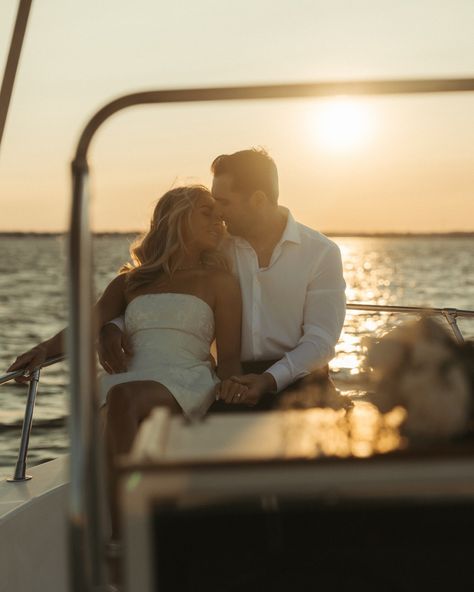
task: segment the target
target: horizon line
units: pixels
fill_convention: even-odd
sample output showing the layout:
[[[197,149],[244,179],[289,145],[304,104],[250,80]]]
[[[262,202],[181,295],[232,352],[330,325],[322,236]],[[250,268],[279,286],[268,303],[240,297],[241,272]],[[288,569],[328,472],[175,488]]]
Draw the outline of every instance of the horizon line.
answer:
[[[454,230],[450,231],[319,231],[324,235],[331,237],[428,237],[436,237],[463,236],[467,237],[474,236],[474,230],[468,231],[461,231]],[[0,230],[0,237],[17,236],[65,236],[69,231],[33,231],[11,230]],[[90,233],[94,236],[117,236],[140,235],[145,231],[130,230],[118,231],[94,231]]]

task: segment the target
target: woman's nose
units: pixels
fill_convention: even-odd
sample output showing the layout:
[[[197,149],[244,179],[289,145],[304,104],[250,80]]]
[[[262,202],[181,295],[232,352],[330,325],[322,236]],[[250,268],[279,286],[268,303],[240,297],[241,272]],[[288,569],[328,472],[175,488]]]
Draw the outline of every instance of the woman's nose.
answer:
[[[216,215],[222,216],[222,212],[223,213],[221,204],[219,202],[215,202],[214,208],[213,211]]]

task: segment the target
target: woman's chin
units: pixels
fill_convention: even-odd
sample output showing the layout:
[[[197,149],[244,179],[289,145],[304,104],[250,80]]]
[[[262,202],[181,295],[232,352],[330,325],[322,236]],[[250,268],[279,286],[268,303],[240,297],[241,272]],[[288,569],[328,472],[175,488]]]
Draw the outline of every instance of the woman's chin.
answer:
[[[200,245],[199,249],[198,249],[200,257],[201,257],[216,250],[216,248],[214,245],[206,244],[202,244],[204,245]]]
[[[210,250],[217,250],[221,242],[221,238],[218,239],[212,239],[209,241],[208,242],[205,248],[205,250],[209,251]]]

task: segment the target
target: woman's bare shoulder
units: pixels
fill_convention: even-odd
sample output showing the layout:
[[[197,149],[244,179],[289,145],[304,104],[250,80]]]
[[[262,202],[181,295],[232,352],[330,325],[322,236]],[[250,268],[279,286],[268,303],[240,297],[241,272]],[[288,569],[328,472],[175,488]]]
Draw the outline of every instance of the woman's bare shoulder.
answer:
[[[233,281],[238,283],[236,276],[230,271],[222,268],[208,268],[206,271],[208,276],[212,281],[221,282],[231,282]]]
[[[116,289],[120,289],[124,290],[125,289],[128,277],[128,273],[126,270],[125,272],[121,272],[112,279],[109,284],[109,287],[112,287]]]
[[[215,269],[210,272],[208,277],[210,282],[214,289],[216,294],[217,294],[223,291],[228,292],[240,292],[240,285],[238,279],[229,271],[222,269]]]
[[[121,272],[110,281],[104,290],[102,298],[106,297],[108,298],[112,297],[115,298],[124,297],[127,290],[127,280],[128,272]]]

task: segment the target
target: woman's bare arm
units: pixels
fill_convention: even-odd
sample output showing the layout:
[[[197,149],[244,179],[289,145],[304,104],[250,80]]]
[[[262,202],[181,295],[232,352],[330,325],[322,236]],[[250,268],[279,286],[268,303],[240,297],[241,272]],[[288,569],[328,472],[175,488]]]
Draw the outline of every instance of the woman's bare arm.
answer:
[[[105,323],[122,314],[126,306],[125,291],[125,274],[121,274],[111,281],[94,307],[94,314],[98,328]],[[64,353],[65,345],[65,336],[67,327],[54,336],[40,343],[28,351],[18,356],[14,363],[8,368],[8,372],[23,368],[30,372],[49,358]],[[24,380],[20,378],[20,382]]]
[[[127,305],[126,295],[126,281],[127,273],[122,273],[116,277],[110,282],[95,305],[96,325],[99,329],[106,323],[123,314]]]

